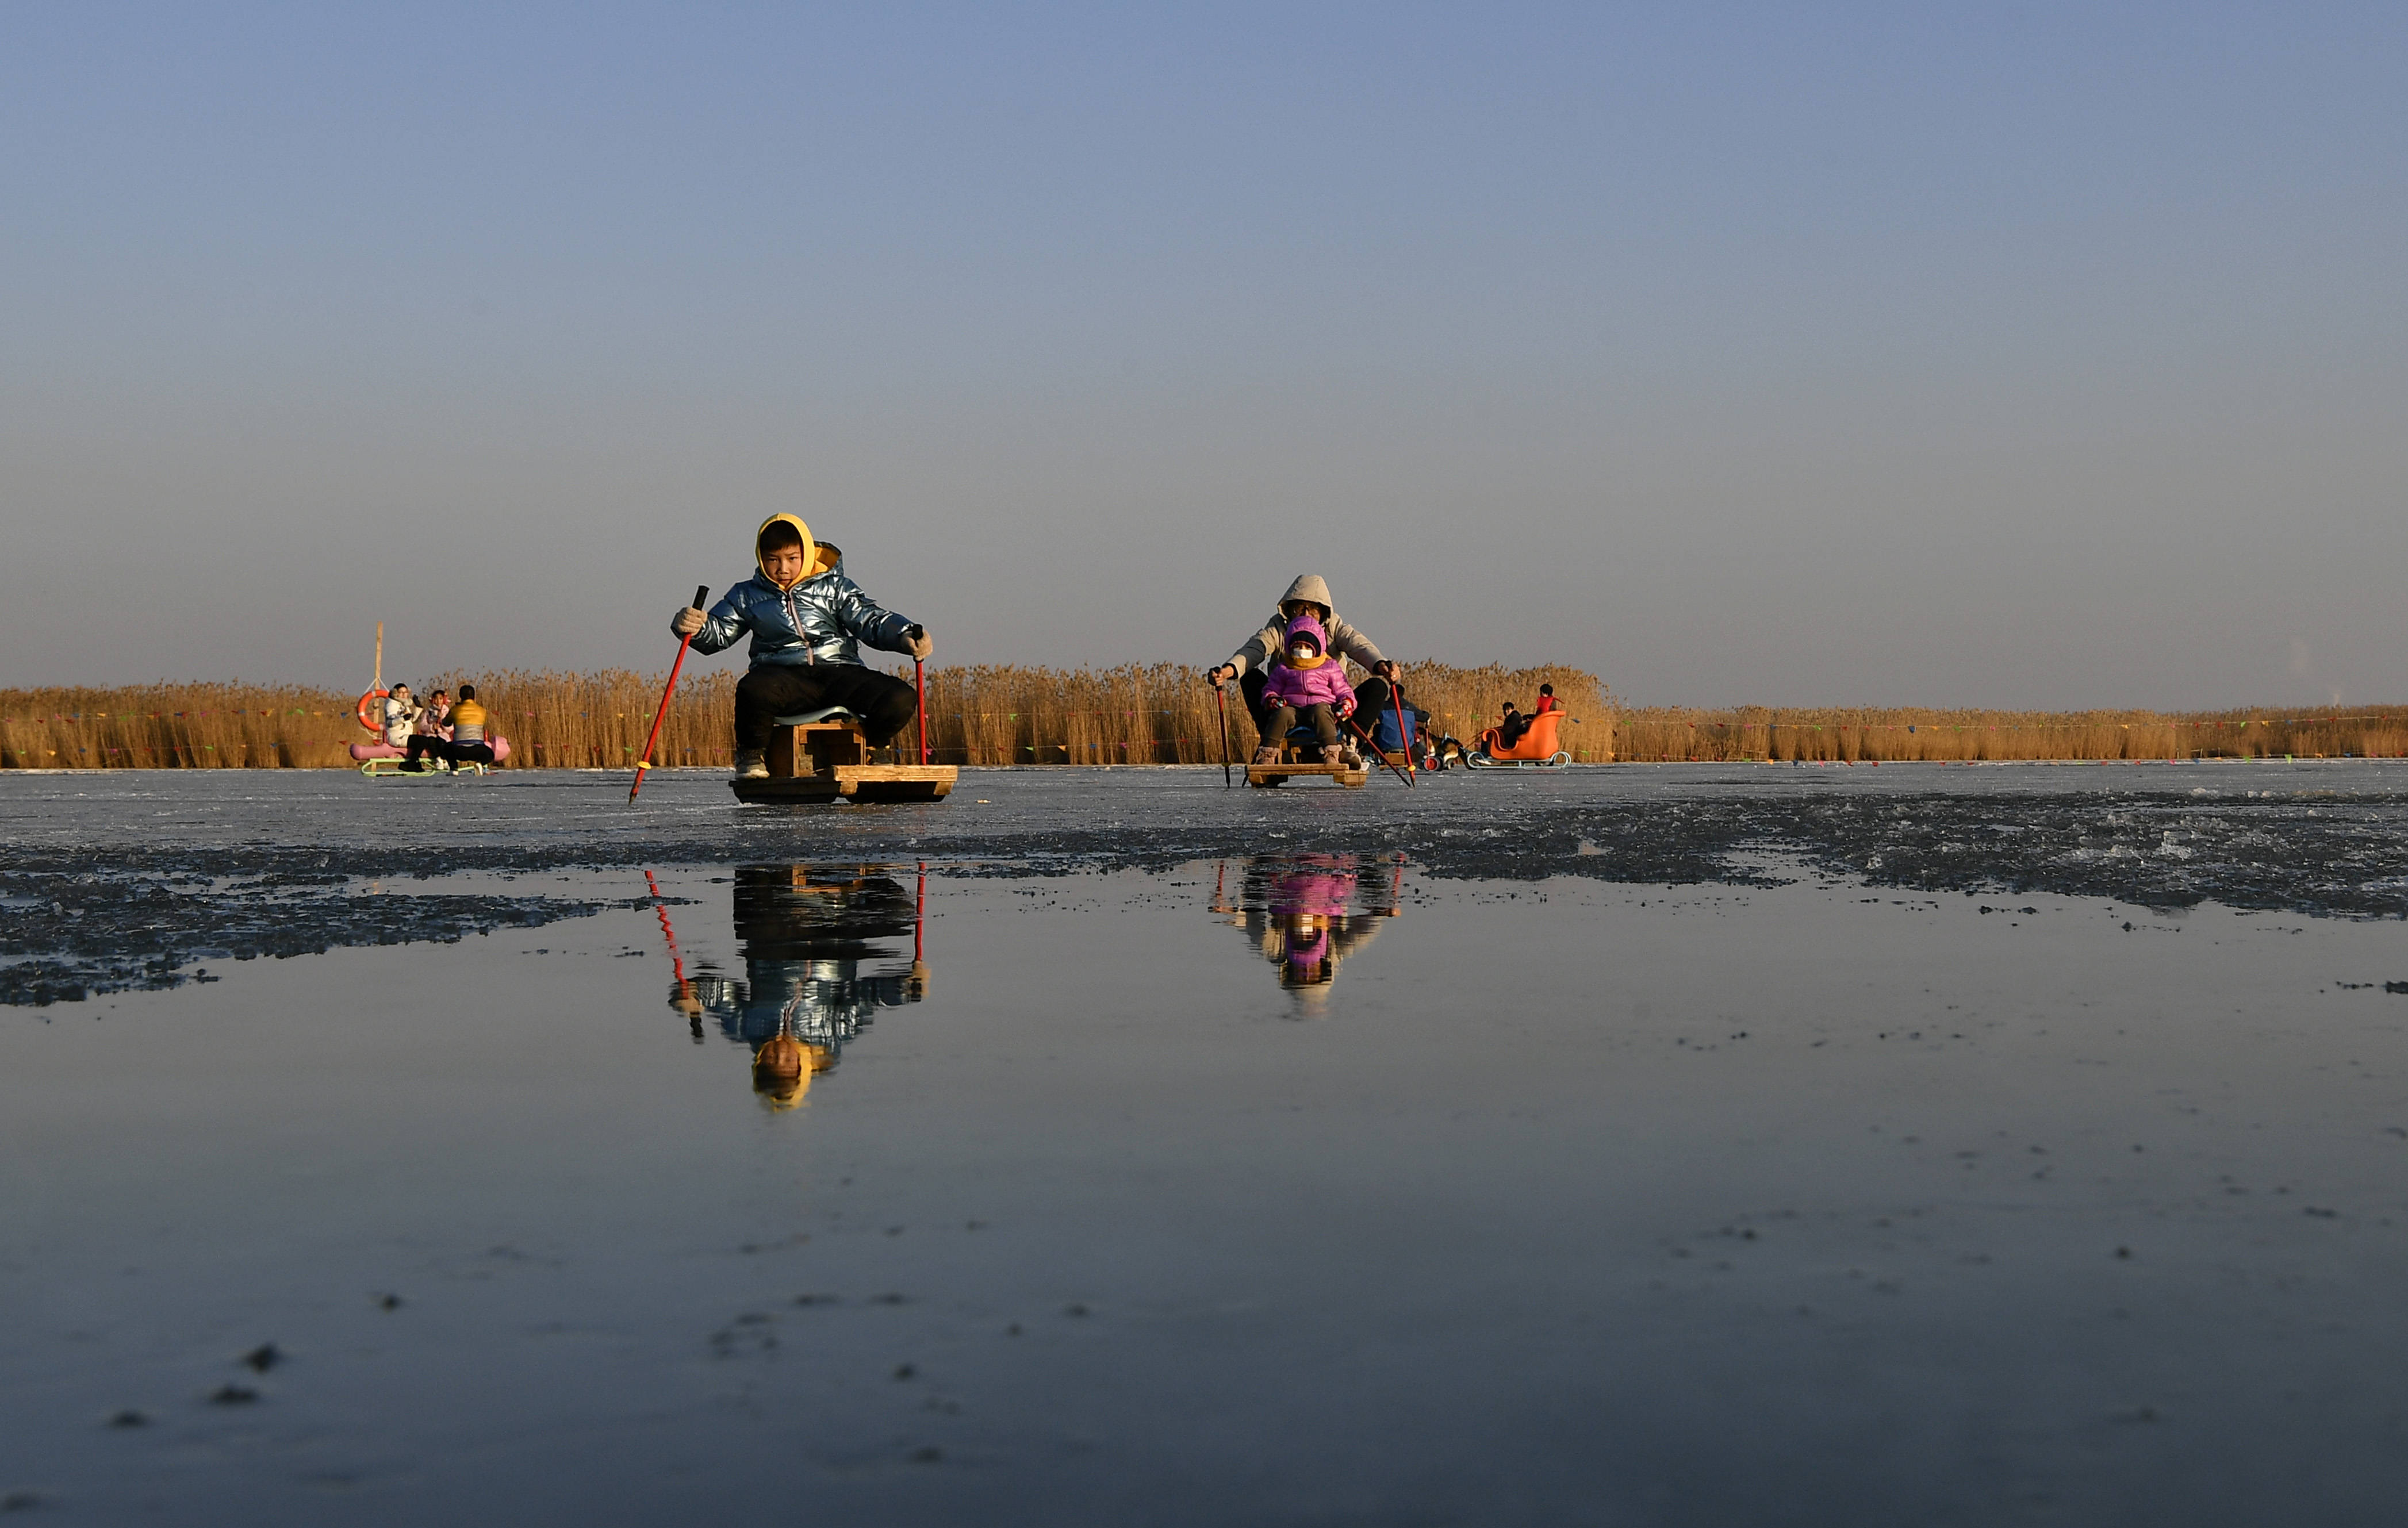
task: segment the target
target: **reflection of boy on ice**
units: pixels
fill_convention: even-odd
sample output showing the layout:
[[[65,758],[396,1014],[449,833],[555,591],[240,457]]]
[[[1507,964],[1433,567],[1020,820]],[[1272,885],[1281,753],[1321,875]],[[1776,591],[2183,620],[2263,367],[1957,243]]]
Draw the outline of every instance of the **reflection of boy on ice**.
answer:
[[[756,534],[756,574],[733,588],[707,614],[695,607],[679,609],[671,630],[703,654],[724,650],[749,631],[751,667],[736,688],[736,773],[744,778],[767,777],[766,754],[777,717],[840,706],[860,717],[871,745],[887,743],[910,721],[917,707],[912,685],[862,665],[856,643],[924,660],[933,647],[924,627],[879,606],[843,573],[840,549],[814,541],[807,525],[793,514],[778,514],[764,522]]]
[[[928,969],[915,960],[902,963],[883,941],[911,935],[919,913],[912,894],[889,877],[864,872],[816,878],[801,865],[738,866],[734,887],[735,931],[746,967],[742,981],[706,972],[673,988],[669,1006],[695,1018],[711,1016],[727,1037],[752,1049],[754,1090],[775,1108],[799,1103],[813,1075],[833,1069],[843,1046],[867,1027],[881,1009],[920,1002],[928,991]]]

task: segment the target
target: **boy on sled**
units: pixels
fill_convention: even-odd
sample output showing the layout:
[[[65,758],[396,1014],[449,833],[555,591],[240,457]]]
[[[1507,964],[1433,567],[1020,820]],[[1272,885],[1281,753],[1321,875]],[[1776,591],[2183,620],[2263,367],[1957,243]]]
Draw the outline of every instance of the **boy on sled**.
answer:
[[[756,534],[756,574],[730,590],[708,613],[690,606],[676,612],[670,629],[681,638],[692,634],[694,650],[707,654],[724,650],[749,631],[751,667],[736,688],[735,773],[743,779],[767,778],[767,753],[777,717],[840,706],[859,716],[868,743],[882,746],[909,724],[917,707],[912,685],[862,665],[856,643],[925,661],[934,648],[924,627],[879,606],[844,574],[839,548],[814,541],[808,526],[795,515],[781,513],[764,521]]]

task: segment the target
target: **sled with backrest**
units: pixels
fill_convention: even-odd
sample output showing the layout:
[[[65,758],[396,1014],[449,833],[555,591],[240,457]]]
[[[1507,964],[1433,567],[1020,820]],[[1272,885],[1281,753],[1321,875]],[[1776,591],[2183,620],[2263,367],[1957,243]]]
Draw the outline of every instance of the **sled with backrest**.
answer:
[[[1570,763],[1570,752],[1560,748],[1558,740],[1559,724],[1570,719],[1559,709],[1532,715],[1529,727],[1511,749],[1498,747],[1499,729],[1493,728],[1484,731],[1464,762],[1472,768],[1559,768]]]

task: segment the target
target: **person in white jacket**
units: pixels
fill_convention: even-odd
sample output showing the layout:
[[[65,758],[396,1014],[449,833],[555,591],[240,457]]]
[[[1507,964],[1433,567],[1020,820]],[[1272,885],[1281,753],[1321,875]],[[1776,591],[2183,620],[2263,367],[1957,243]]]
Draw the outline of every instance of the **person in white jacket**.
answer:
[[[416,704],[409,687],[405,683],[395,683],[381,703],[381,733],[384,743],[395,748],[406,748],[422,710]]]

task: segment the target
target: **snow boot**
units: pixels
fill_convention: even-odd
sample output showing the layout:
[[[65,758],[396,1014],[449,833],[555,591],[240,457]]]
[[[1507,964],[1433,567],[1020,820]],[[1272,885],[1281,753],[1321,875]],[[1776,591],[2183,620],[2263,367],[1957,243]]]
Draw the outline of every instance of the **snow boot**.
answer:
[[[767,778],[769,772],[767,765],[765,750],[738,750],[736,754],[735,772],[737,778],[744,779]]]

